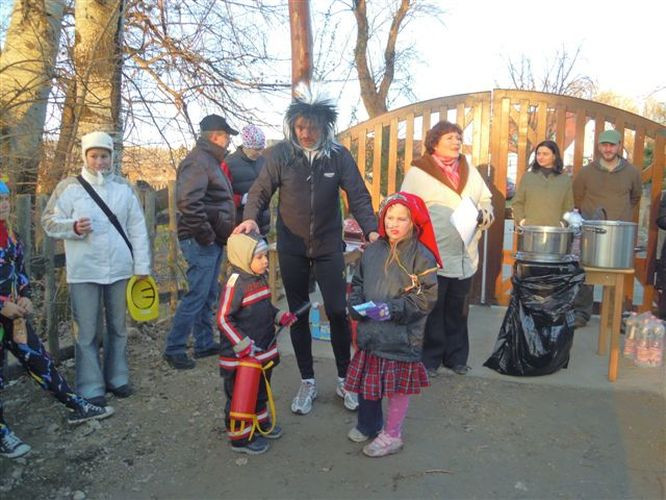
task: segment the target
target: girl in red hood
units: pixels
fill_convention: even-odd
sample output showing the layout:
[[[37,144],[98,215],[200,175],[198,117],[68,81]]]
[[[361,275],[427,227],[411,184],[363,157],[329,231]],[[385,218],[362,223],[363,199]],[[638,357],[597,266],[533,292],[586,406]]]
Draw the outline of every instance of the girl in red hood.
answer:
[[[358,394],[359,404],[357,425],[349,431],[348,438],[356,443],[375,438],[363,448],[363,453],[371,457],[379,457],[398,452],[403,446],[401,431],[411,394],[419,394],[421,387],[428,386],[428,377],[421,359],[423,336],[427,315],[434,306],[437,296],[437,268],[441,264],[428,211],[423,201],[415,195],[400,192],[386,198],[380,207],[379,228],[380,238],[365,250],[353,279],[349,307],[352,317],[358,320],[357,351],[348,369],[345,389]],[[388,397],[388,410],[385,423],[382,412],[382,400]]]

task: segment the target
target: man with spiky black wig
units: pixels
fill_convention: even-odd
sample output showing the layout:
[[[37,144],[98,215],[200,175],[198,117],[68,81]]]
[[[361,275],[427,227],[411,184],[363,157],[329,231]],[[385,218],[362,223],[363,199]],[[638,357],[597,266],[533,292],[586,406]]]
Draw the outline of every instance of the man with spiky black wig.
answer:
[[[337,111],[331,101],[313,97],[307,89],[297,95],[287,110],[284,121],[285,139],[265,152],[266,164],[250,190],[243,217],[243,221],[234,232],[258,232],[257,221],[262,211],[266,209],[274,192],[279,188],[277,227],[277,248],[282,278],[290,310],[294,311],[309,300],[309,276],[312,271],[322,293],[326,313],[330,320],[331,342],[336,361],[338,377],[335,393],[343,399],[346,409],[355,410],[358,406],[357,395],[344,390],[344,380],[350,359],[350,332],[346,314],[346,288],[339,195],[339,189],[345,190],[351,211],[370,241],[377,239],[377,222],[373,211],[371,199],[357,166],[349,151],[335,141],[334,132]],[[302,381],[291,408],[294,413],[304,415],[311,411],[313,400],[317,397],[308,318],[303,316],[291,328],[291,337]]]

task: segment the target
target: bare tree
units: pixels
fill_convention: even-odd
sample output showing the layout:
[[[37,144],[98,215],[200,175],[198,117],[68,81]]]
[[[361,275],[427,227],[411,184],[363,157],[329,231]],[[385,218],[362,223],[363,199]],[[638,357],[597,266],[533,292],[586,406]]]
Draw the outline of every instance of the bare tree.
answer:
[[[254,90],[263,93],[288,92],[289,83],[279,78],[270,63],[276,59],[269,52],[265,37],[271,22],[281,20],[277,7],[267,7],[255,0],[224,2],[209,0],[187,3],[165,0],[154,2],[127,0],[123,16],[113,18],[108,14],[101,18],[107,21],[104,26],[97,26],[97,30],[112,30],[117,25],[115,44],[121,51],[110,61],[111,51],[92,59],[92,66],[86,64],[79,36],[73,31],[69,39],[74,48],[65,48],[61,72],[59,77],[62,121],[54,163],[61,173],[43,177],[44,186],[77,168],[76,138],[91,128],[115,130],[123,134],[126,142],[129,137],[137,137],[143,147],[168,146],[171,168],[177,165],[179,155],[172,153],[184,142],[190,141],[197,132],[196,124],[201,110],[210,109],[246,121],[259,113],[248,104],[247,94]],[[103,70],[113,69],[117,72],[101,80],[96,77]],[[101,97],[109,106],[101,106],[93,100]],[[100,43],[93,47],[99,51],[107,46]]]
[[[403,0],[384,2],[381,6],[375,1],[374,15],[369,14],[367,0],[352,0],[350,7],[355,17],[357,32],[354,54],[354,60],[359,79],[360,90],[362,99],[369,116],[374,117],[386,112],[388,108],[389,92],[394,81],[399,64],[404,64],[411,59],[409,46],[398,50],[398,37],[409,21],[418,15],[428,14],[435,16],[442,12],[436,4],[417,0]],[[386,31],[386,39],[380,64],[370,46],[371,38]]]
[[[507,62],[507,73],[513,87],[517,89],[538,91],[584,98],[591,98],[596,92],[596,84],[592,78],[578,71],[579,59],[583,48],[579,45],[573,53],[565,47],[557,51],[551,59],[546,58],[543,62],[534,63],[530,57],[522,55],[517,62],[509,58]]]
[[[1,156],[0,165],[2,172],[8,174],[16,192],[26,193],[35,191],[38,167],[41,156],[41,144],[54,65],[58,49],[65,6],[62,0],[16,0],[5,38],[5,43],[0,59],[0,138]]]

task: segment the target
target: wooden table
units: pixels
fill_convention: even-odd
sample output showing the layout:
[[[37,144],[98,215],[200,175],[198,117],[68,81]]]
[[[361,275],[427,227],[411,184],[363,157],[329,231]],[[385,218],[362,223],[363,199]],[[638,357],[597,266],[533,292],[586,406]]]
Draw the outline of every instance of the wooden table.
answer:
[[[634,269],[612,269],[589,267],[584,267],[586,275],[585,284],[603,286],[597,355],[605,355],[608,344],[608,335],[610,331],[610,345],[608,378],[611,382],[617,379],[620,350],[620,335],[624,294],[624,284],[626,275],[634,275]]]

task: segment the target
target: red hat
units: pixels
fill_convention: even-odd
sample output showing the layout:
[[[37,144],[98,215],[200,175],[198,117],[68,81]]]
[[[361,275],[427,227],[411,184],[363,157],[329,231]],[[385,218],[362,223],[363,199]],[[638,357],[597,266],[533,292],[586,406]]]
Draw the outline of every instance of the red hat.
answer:
[[[428,209],[424,201],[418,196],[405,192],[398,192],[389,196],[382,201],[379,212],[379,235],[386,238],[386,231],[384,223],[384,219],[387,209],[396,204],[401,204],[408,208],[410,212],[412,222],[418,233],[418,238],[421,243],[432,252],[440,268],[443,267],[439,253],[433,228]]]

